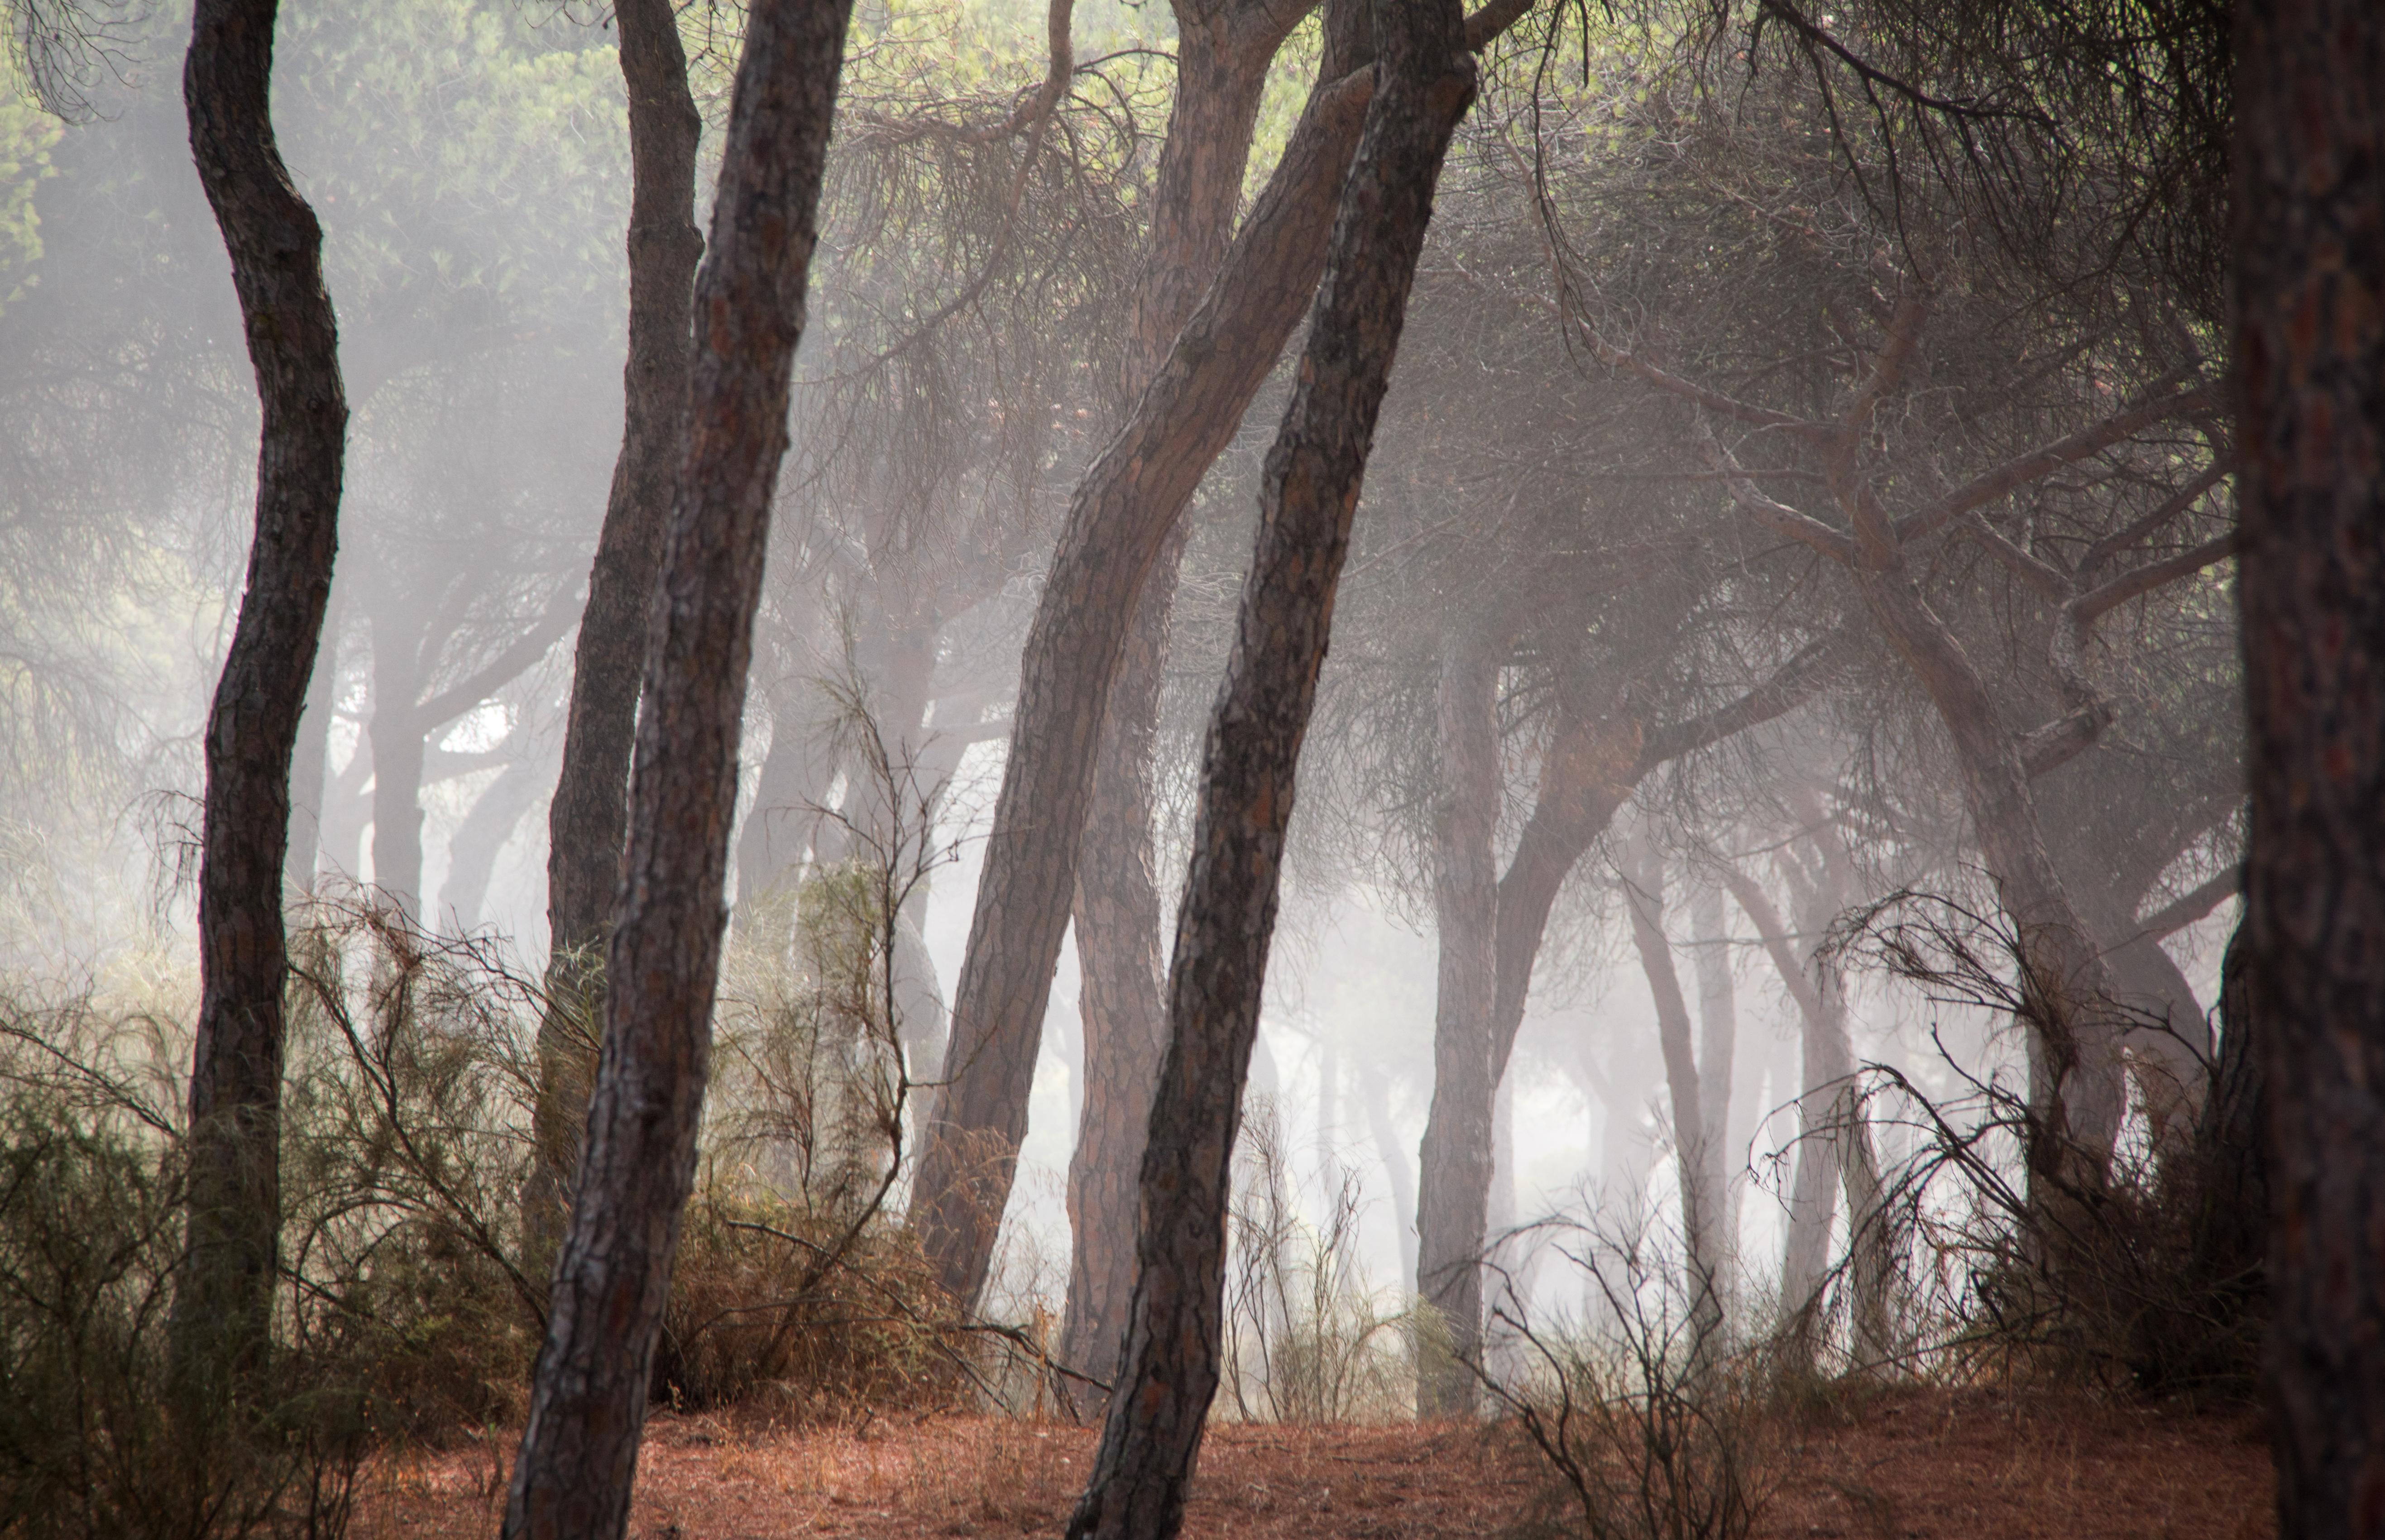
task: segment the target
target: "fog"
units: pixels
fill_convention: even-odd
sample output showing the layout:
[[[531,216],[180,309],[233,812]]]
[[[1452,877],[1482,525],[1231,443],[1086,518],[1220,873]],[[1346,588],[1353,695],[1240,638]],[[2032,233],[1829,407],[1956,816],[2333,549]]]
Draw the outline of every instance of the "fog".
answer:
[[[1588,1224],[1685,1245],[1750,1333],[1829,1284],[1831,1353],[1921,1352],[1920,1296],[1900,1304],[1899,1347],[1866,1340],[1849,1171],[1847,1109],[1892,1187],[1936,1146],[1925,1106],[1979,1121],[1982,1086],[2028,1100],[2044,934],[2079,936],[2122,1024],[2099,1041],[2104,1159],[2158,1165],[2201,1108],[2245,816],[2233,580],[2226,441],[2192,391],[2220,370],[2212,259],[2189,185],[2149,218],[2110,168],[2138,152],[2117,129],[2044,151],[2064,176],[1990,184],[1917,118],[1826,116],[1814,77],[1693,46],[1694,18],[1592,14],[1500,43],[1448,160],[1365,479],[1305,742],[1244,1110],[1243,1202],[1261,1190],[1251,1131],[1269,1127],[1306,1237],[1355,1216],[1335,1288],[1398,1314],[1460,1253],[1491,1257],[1492,1314],[1554,1320],[1595,1302],[1565,1253]],[[1053,837],[996,827],[1028,642],[1076,495],[1143,394],[1129,388],[1179,39],[1162,6],[1077,5],[1068,91],[1030,131],[1047,17],[1021,2],[856,13],[755,633],[730,866],[727,1012],[753,960],[798,957],[830,877],[918,859],[883,950],[906,1131],[881,1223],[899,1225],[928,1128],[973,1062],[947,1040],[994,842]],[[549,967],[550,801],[564,755],[579,623],[623,435],[631,163],[611,18],[601,9],[420,0],[359,6],[295,0],[281,9],[271,106],[284,162],[320,221],[349,415],[337,563],[293,764],[289,895],[396,906],[431,935],[479,938],[526,979]],[[188,21],[169,6],[112,17],[63,122],[13,73],[0,88],[0,962],[18,1002],[74,994],[186,1026],[199,997],[195,894],[206,714],[242,601],[260,420],[222,244],[194,171],[178,81]],[[1071,1155],[1119,1084],[1087,1069],[1087,1037],[1113,1028],[1079,947],[1101,883],[1146,872],[1159,925],[1109,909],[1112,978],[1167,965],[1275,426],[1293,388],[1295,329],[1162,548],[1157,639],[1123,666],[1148,686],[1142,834],[1098,782],[1072,888],[1078,921],[1053,970],[984,1312],[1012,1322],[1072,1312]],[[696,6],[681,18],[702,133],[696,228],[718,174],[739,18]],[[1314,16],[1274,56],[1239,201],[1253,214],[1319,68]],[[1489,1156],[1480,1233],[1418,1234],[1423,1161],[1444,1136]],[[1460,1060],[1497,1085],[1492,1118],[1434,1099]],[[1964,1198],[1917,1184],[1911,1212],[1953,1221]]]

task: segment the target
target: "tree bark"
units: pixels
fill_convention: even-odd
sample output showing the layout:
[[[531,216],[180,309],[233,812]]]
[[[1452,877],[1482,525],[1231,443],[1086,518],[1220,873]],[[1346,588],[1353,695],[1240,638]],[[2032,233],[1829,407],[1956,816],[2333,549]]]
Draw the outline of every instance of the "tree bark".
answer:
[[[279,157],[269,111],[276,0],[196,0],[183,91],[194,163],[227,246],[261,409],[256,520],[245,590],[206,727],[198,920],[202,989],[189,1094],[187,1233],[172,1311],[172,1358],[179,1396],[202,1418],[268,1354],[280,1222],[279,1120],[287,959],[281,903],[293,753],[318,646],[334,564],[347,413],[338,365],[335,316],[321,276],[321,229]]]
[[[1061,1360],[1101,1381],[1113,1376],[1122,1346],[1134,1264],[1135,1190],[1151,1097],[1166,1039],[1161,923],[1152,801],[1154,753],[1172,602],[1190,526],[1180,515],[1152,564],[1107,701],[1085,829],[1096,858],[1078,872],[1073,913],[1080,970],[1084,1100],[1068,1180],[1072,1250]],[[1177,93],[1154,190],[1152,224],[1120,377],[1121,418],[1130,413],[1223,263],[1269,65],[1282,40],[1281,17],[1256,4],[1204,5],[1185,0],[1175,6],[1178,25]],[[1104,1409],[1098,1397],[1077,1397],[1081,1414],[1098,1420]]]
[[[2364,0],[2254,0],[2238,9],[2236,282],[2242,549],[2240,588],[2251,736],[2252,833],[2247,870],[2253,1009],[2265,1062],[2269,1136],[2271,1331],[2266,1372],[2283,1534],[2291,1540],[2385,1534],[2385,13]]]
[[[507,1537],[617,1537],[624,1534],[653,1360],[681,1215],[693,1176],[721,938],[729,843],[738,786],[737,752],[775,479],[787,444],[791,363],[805,323],[805,292],[850,0],[773,0],[749,8],[706,265],[696,291],[697,334],[686,446],[669,517],[636,743],[625,880],[606,953],[604,1045],[573,1209],[555,1273],[550,1317],[504,1522]]]
[[[1173,1540],[1219,1370],[1226,1213],[1243,1084],[1255,1034],[1299,748],[1309,717],[1367,456],[1429,222],[1434,186],[1455,126],[1474,95],[1475,71],[1456,4],[1382,5],[1376,17],[1380,79],[1342,194],[1295,389],[1264,471],[1258,535],[1231,655],[1205,749],[1199,818],[1169,975],[1171,1036],[1141,1172],[1142,1217],[1127,1354],[1087,1490],[1068,1527],[1072,1540]]]
[[[1491,1031],[1494,990],[1498,884],[1493,841],[1502,789],[1496,706],[1507,638],[1492,629],[1470,629],[1444,640],[1436,705],[1442,785],[1433,834],[1437,972],[1432,1099],[1419,1161],[1417,1292],[1446,1334],[1416,1359],[1418,1416],[1467,1416],[1475,1408],[1475,1371],[1480,1364],[1482,1293],[1480,1261],[1486,1239],[1488,1194],[1493,1175],[1495,1086]]]
[[[585,1078],[578,1046],[598,1009],[605,931],[618,890],[628,817],[627,788],[639,692],[666,523],[685,441],[692,347],[692,284],[704,242],[693,223],[694,167],[701,130],[674,6],[668,0],[617,0],[614,8],[627,102],[632,182],[627,250],[630,282],[624,428],[578,634],[562,762],[548,816],[549,1008],[539,1035],[540,1083],[533,1112],[533,1164],[523,1199],[534,1249],[553,1246],[581,1141]]]
[[[1151,568],[1203,476],[1233,435],[1313,294],[1331,231],[1337,194],[1374,88],[1374,75],[1330,26],[1317,87],[1208,290],[1121,428],[1078,486],[1025,647],[1014,727],[952,1013],[952,1079],[926,1129],[910,1219],[943,1285],[955,1298],[973,1302],[982,1286],[1013,1176],[1052,976],[1067,926],[1106,704]],[[1467,23],[1467,46],[1480,48],[1530,8],[1530,0],[1493,0]],[[1287,31],[1298,10],[1276,18]]]
[[[955,1298],[972,1303],[982,1287],[1013,1174],[1051,981],[1067,925],[1106,704],[1150,569],[1186,503],[1231,436],[1313,292],[1330,228],[1334,192],[1358,132],[1371,83],[1364,77],[1320,85],[1214,284],[1124,427],[1079,485],[1026,644],[1014,726],[953,1009],[950,1078],[927,1131],[914,1189],[912,1221],[940,1281]]]

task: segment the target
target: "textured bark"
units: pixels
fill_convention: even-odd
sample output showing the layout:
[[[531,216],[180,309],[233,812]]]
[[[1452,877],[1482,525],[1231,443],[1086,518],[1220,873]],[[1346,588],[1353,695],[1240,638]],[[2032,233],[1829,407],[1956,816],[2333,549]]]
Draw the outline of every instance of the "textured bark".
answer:
[[[1361,125],[1370,81],[1364,76],[1320,86],[1215,283],[1122,428],[1078,488],[1025,647],[1013,730],[954,1005],[951,1074],[922,1148],[911,1218],[942,1283],[955,1298],[972,1302],[982,1286],[1013,1174],[1051,981],[1068,917],[1107,701],[1148,576],[1181,510],[1233,433],[1312,294],[1330,230],[1333,197]]]
[[[523,1201],[534,1245],[553,1246],[581,1140],[585,1080],[576,1044],[597,1010],[606,928],[618,890],[628,817],[627,787],[639,691],[665,528],[685,440],[692,339],[692,283],[704,243],[693,224],[694,165],[702,124],[689,88],[683,46],[670,0],[616,0],[614,10],[627,100],[632,180],[627,246],[630,283],[624,429],[579,628],[562,762],[548,816],[549,1012],[539,1032],[541,1078],[533,1116],[533,1165]]]
[[[693,1176],[724,913],[724,888],[738,777],[737,752],[775,479],[786,447],[791,363],[805,322],[805,291],[850,0],[773,0],[750,7],[712,222],[711,253],[698,283],[689,431],[668,522],[635,750],[626,876],[606,952],[604,1045],[572,1211],[555,1274],[549,1319],[503,1526],[507,1537],[620,1537],[625,1532],[653,1360],[682,1212]]]
[[[1471,630],[1444,639],[1436,703],[1441,786],[1432,838],[1437,960],[1433,1093],[1419,1161],[1417,1292],[1437,1313],[1446,1338],[1417,1356],[1418,1416],[1467,1416],[1475,1407],[1475,1372],[1480,1361],[1482,1298],[1480,1258],[1486,1240],[1488,1198],[1494,1168],[1495,1086],[1491,1029],[1495,981],[1497,869],[1493,841],[1502,787],[1496,713],[1499,674],[1508,645],[1504,632]]]
[[[1163,670],[1175,589],[1190,524],[1180,516],[1153,561],[1109,694],[1084,834],[1095,857],[1078,870],[1073,914],[1080,964],[1084,1096],[1068,1177],[1072,1248],[1061,1361],[1106,1383],[1121,1352],[1134,1267],[1135,1184],[1166,1029],[1152,788]],[[1169,348],[1223,262],[1267,71],[1282,36],[1277,16],[1261,6],[1179,4],[1177,94],[1155,185],[1151,232],[1137,289],[1119,387],[1125,416],[1166,361]],[[1096,1420],[1105,1409],[1101,1397],[1075,1392],[1080,1414]]]
[[[239,615],[206,726],[198,922],[202,989],[189,1094],[187,1238],[174,1300],[172,1348],[179,1393],[201,1407],[221,1401],[268,1352],[280,1215],[279,1119],[287,960],[282,908],[291,765],[333,573],[347,414],[338,366],[335,317],[321,277],[321,229],[280,161],[269,114],[275,0],[197,0],[183,79],[194,160],[229,254],[261,409],[256,526]]]
[[[2251,731],[2252,833],[2247,872],[2253,1008],[2266,1071],[2269,1137],[2271,1332],[2266,1369],[2283,1534],[2291,1540],[2385,1534],[2385,11],[2366,0],[2262,0],[2238,10],[2236,325],[2243,551],[2239,586]]]
[[[1087,1490],[1068,1528],[1071,1537],[1173,1540],[1218,1374],[1227,1203],[1242,1096],[1255,1033],[1299,749],[1311,710],[1368,448],[1428,226],[1434,185],[1455,126],[1474,94],[1475,73],[1456,4],[1385,5],[1376,17],[1380,80],[1341,201],[1294,392],[1263,473],[1259,529],[1230,658],[1206,741],[1191,872],[1179,918],[1169,979],[1170,1037],[1140,1177],[1142,1211],[1127,1353]]]
[[[1211,285],[1124,425],[1078,486],[1025,646],[1013,731],[953,1007],[951,1081],[926,1129],[910,1218],[943,1285],[957,1298],[973,1301],[982,1286],[1013,1176],[1053,974],[1067,927],[1107,702],[1151,568],[1203,476],[1233,435],[1305,308],[1324,263],[1339,190],[1375,86],[1371,69],[1351,68],[1330,29],[1319,83]],[[1527,11],[1530,0],[1494,0],[1467,24],[1467,46],[1479,48]]]

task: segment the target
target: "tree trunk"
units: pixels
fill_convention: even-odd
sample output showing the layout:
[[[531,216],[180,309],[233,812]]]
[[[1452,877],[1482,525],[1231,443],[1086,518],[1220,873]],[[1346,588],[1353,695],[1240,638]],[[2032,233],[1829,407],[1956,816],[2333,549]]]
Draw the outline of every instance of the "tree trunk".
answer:
[[[1379,11],[1380,83],[1344,191],[1295,389],[1263,475],[1259,528],[1231,655],[1205,749],[1200,810],[1169,977],[1171,1036],[1141,1172],[1142,1218],[1127,1354],[1087,1490],[1068,1527],[1071,1539],[1171,1540],[1180,1526],[1190,1478],[1218,1375],[1227,1206],[1243,1083],[1256,1028],[1299,748],[1309,716],[1367,456],[1429,222],[1434,185],[1455,126],[1473,96],[1475,73],[1456,4],[1418,2]]]
[[[1401,1255],[1401,1285],[1414,1293],[1418,1273],[1418,1248],[1417,1224],[1416,1178],[1390,1112],[1389,1085],[1379,1064],[1368,1059],[1361,1061],[1359,1073],[1365,1092],[1370,1136],[1374,1141],[1392,1192],[1393,1222]]]
[[[1721,1264],[1714,1229],[1719,1200],[1706,1180],[1710,1170],[1698,1067],[1692,1047],[1692,1025],[1662,923],[1664,911],[1663,858],[1643,832],[1635,838],[1625,873],[1625,898],[1634,944],[1655,1002],[1673,1126],[1677,1179],[1682,1211],[1686,1272],[1685,1286],[1694,1354],[1702,1355],[1720,1326]]]
[[[1746,1166],[1731,1121],[1738,1025],[1732,964],[1723,916],[1722,889],[1710,874],[1696,874],[1690,899],[1693,966],[1698,990],[1700,1118],[1704,1136],[1704,1187],[1717,1203],[1712,1223],[1726,1316],[1734,1308],[1740,1185],[1736,1174]]]
[[[911,1220],[943,1285],[955,1299],[973,1303],[982,1286],[1008,1196],[1052,979],[1069,913],[1107,702],[1152,565],[1204,474],[1229,441],[1312,295],[1330,231],[1335,194],[1357,137],[1372,80],[1363,74],[1321,83],[1217,276],[1126,423],[1078,487],[1025,647],[1014,726],[953,1009],[951,1076],[927,1130],[915,1185]]]
[[[1878,1156],[1855,1075],[1842,975],[1833,967],[1812,973],[1792,946],[1778,912],[1757,882],[1727,865],[1721,878],[1757,931],[1768,955],[1797,1008],[1803,1025],[1798,1153],[1792,1182],[1790,1236],[1783,1267],[1782,1309],[1794,1316],[1793,1335],[1802,1342],[1809,1367],[1815,1349],[1812,1330],[1828,1269],[1834,1186],[1843,1190],[1849,1217],[1854,1356],[1859,1363],[1877,1363],[1889,1349],[1891,1259],[1884,1232]],[[1851,894],[1827,889],[1816,890],[1798,919],[1806,935],[1819,935]],[[1830,852],[1825,852],[1825,868],[1838,870]]]
[[[537,799],[541,764],[525,751],[525,756],[507,764],[474,804],[451,840],[449,865],[439,903],[458,930],[468,932],[480,925],[495,860]]]
[[[423,811],[420,802],[428,728],[413,707],[422,689],[418,669],[422,621],[413,618],[393,616],[385,611],[376,615],[373,629],[374,709],[367,729],[372,755],[374,885],[410,914],[419,913]]]
[[[284,860],[285,881],[289,888],[303,892],[312,890],[321,838],[328,775],[329,738],[337,705],[340,681],[338,665],[339,612],[329,604],[318,634],[323,642],[311,673],[294,747],[291,783],[291,813],[289,841]]]
[[[1417,1412],[1425,1418],[1467,1416],[1475,1409],[1475,1373],[1480,1363],[1482,1293],[1480,1264],[1492,1171],[1495,1087],[1490,1031],[1494,990],[1498,885],[1493,841],[1502,792],[1496,706],[1507,638],[1483,629],[1445,638],[1437,697],[1442,801],[1435,811],[1433,892],[1438,955],[1432,1100],[1420,1157],[1418,1295],[1435,1312],[1443,1335],[1417,1356]]]
[[[2251,735],[2252,834],[2247,871],[2253,1007],[2265,1063],[2269,1136],[2271,1330],[2267,1373],[2283,1536],[2294,1540],[2385,1532],[2385,12],[2366,0],[2253,0],[2238,10],[2236,373],[2241,389],[2241,614]]]
[[[606,930],[618,889],[628,816],[626,795],[638,699],[665,528],[685,441],[692,338],[692,282],[704,244],[693,222],[694,165],[702,122],[692,99],[675,6],[668,0],[615,0],[631,155],[631,205],[627,242],[630,285],[624,428],[578,634],[562,762],[548,816],[549,1009],[539,1034],[540,1085],[533,1114],[533,1163],[523,1205],[536,1250],[554,1245],[581,1140],[585,1080],[578,1046],[597,1012]]]
[[[653,1361],[682,1211],[694,1172],[721,935],[729,841],[738,787],[737,752],[775,479],[786,447],[791,364],[805,321],[805,293],[850,0],[773,0],[750,6],[714,210],[710,257],[700,278],[694,311],[703,320],[692,373],[689,432],[669,518],[636,744],[626,876],[607,950],[603,1052],[570,1220],[555,1273],[550,1319],[504,1521],[507,1537],[615,1537],[624,1534]]]
[[[2045,1202],[2098,1189],[2108,1171],[2124,1108],[2120,1037],[2109,1003],[2114,992],[2110,973],[2052,863],[2015,735],[2004,727],[1984,683],[1958,639],[1924,600],[1900,560],[1887,569],[1855,567],[1856,585],[1883,632],[1929,695],[1952,739],[1976,839],[2020,950],[2022,1008],[2032,1053],[2032,1100],[2042,1128],[2029,1153],[2033,1192]]]
[[[230,1397],[237,1379],[261,1366],[269,1349],[280,1216],[279,1114],[287,962],[281,900],[290,816],[289,774],[332,578],[347,414],[338,366],[335,317],[321,277],[321,229],[280,161],[269,114],[275,0],[196,0],[183,83],[193,156],[229,253],[261,409],[256,521],[245,590],[206,727],[198,923],[202,987],[189,1094],[187,1236],[172,1311],[172,1359],[179,1397],[202,1418]]]

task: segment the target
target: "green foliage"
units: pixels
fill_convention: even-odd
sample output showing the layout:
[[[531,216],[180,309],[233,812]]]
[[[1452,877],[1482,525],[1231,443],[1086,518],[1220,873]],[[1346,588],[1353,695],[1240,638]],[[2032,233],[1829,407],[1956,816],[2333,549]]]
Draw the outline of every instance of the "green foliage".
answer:
[[[21,299],[38,280],[34,268],[41,256],[40,217],[35,197],[39,182],[56,174],[49,152],[65,131],[64,126],[19,92],[12,73],[0,69],[0,311]]]

